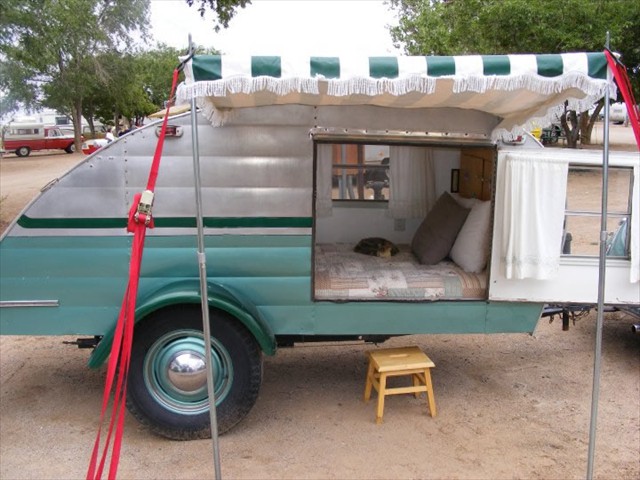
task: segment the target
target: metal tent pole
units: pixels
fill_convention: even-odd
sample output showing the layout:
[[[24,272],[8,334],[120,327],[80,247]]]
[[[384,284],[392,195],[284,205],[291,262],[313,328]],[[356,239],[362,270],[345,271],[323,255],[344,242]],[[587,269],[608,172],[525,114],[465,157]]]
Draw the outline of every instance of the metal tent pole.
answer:
[[[607,87],[605,91],[605,104],[603,134],[603,160],[602,183],[600,244],[599,257],[599,276],[596,333],[595,346],[591,412],[588,451],[587,480],[593,480],[593,469],[598,408],[601,365],[603,318],[605,286],[606,262],[607,218],[608,183],[609,137],[609,120],[610,110],[609,105],[610,97],[608,85],[612,81],[610,68],[607,68]],[[609,49],[610,44],[609,31],[606,35],[606,48]]]
[[[215,479],[222,479],[221,472],[215,399],[214,384],[214,379],[209,311],[208,298],[208,288],[206,262],[201,192],[201,183],[197,118],[197,107],[195,97],[191,98],[191,121],[193,158],[197,232],[197,252],[200,281],[200,287],[203,328],[207,373],[207,386],[209,401],[210,421],[215,475]],[[189,34],[189,52],[192,53],[195,48]]]

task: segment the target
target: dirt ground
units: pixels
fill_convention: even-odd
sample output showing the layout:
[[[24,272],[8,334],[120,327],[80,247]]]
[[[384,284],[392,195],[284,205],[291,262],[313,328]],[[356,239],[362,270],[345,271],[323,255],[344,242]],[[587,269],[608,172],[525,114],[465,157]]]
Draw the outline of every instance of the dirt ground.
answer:
[[[228,478],[281,479],[354,479],[425,478],[475,479],[559,479],[586,477],[592,388],[596,315],[592,313],[575,321],[568,332],[562,331],[560,321],[541,320],[534,335],[418,335],[391,339],[383,347],[420,345],[436,364],[433,376],[438,415],[429,418],[424,397],[396,396],[387,399],[383,425],[375,425],[375,400],[366,405],[362,400],[366,367],[365,352],[374,345],[325,343],[279,350],[275,357],[265,357],[263,386],[256,405],[246,419],[220,439],[222,475]],[[87,369],[88,351],[61,343],[74,337],[0,337],[0,479],[69,479],[84,478],[98,423],[105,371]],[[632,318],[622,313],[607,313],[604,320],[602,372],[599,394],[594,474],[597,479],[640,479],[640,335],[631,334]],[[212,441],[173,442],[153,435],[129,416],[126,422],[123,448],[118,475],[122,479],[214,478]],[[35,194],[38,189],[82,159],[82,155],[60,153],[17,158],[9,155],[0,160],[0,232]]]

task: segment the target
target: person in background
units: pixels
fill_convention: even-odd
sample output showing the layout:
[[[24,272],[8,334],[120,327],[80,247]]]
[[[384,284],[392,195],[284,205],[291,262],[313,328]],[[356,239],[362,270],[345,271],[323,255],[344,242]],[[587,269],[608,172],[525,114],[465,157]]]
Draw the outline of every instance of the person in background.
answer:
[[[115,140],[115,138],[113,134],[112,129],[113,128],[109,127],[105,136],[105,137],[109,143]]]

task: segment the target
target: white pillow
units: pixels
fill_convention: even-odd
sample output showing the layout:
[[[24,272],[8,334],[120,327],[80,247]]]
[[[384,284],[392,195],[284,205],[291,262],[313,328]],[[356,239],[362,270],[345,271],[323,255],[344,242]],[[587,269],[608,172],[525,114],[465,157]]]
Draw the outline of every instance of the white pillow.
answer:
[[[479,273],[485,269],[489,253],[491,213],[491,201],[478,201],[471,209],[459,233],[449,254],[450,258],[464,270],[468,272]]]
[[[476,198],[471,198],[463,197],[458,193],[450,193],[450,194],[456,201],[459,204],[465,208],[470,209],[475,205],[480,202],[480,200]]]

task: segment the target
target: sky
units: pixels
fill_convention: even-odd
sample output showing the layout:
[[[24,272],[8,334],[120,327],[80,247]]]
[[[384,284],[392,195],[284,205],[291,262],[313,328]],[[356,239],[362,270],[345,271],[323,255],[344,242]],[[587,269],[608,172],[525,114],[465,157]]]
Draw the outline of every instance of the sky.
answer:
[[[389,55],[400,55],[399,51],[394,49],[387,26],[397,24],[394,14],[382,0],[255,0],[243,9],[239,9],[226,28],[217,33],[213,32],[213,13],[209,10],[202,19],[196,7],[189,7],[185,0],[151,0],[151,32],[155,40],[186,51],[189,33],[196,44],[207,47],[213,47],[226,54],[271,55],[334,56],[356,54],[366,56]]]
[[[255,0],[243,9],[239,9],[226,28],[215,34],[212,27],[213,13],[208,10],[203,20],[197,8],[188,6],[185,0],[151,0],[151,15],[152,33],[155,40],[177,48],[187,48],[189,33],[195,43],[207,47],[213,47],[225,54],[256,55],[302,55],[331,56],[357,54],[368,56],[401,54],[393,46],[387,26],[396,23],[394,14],[383,1],[369,0]]]

